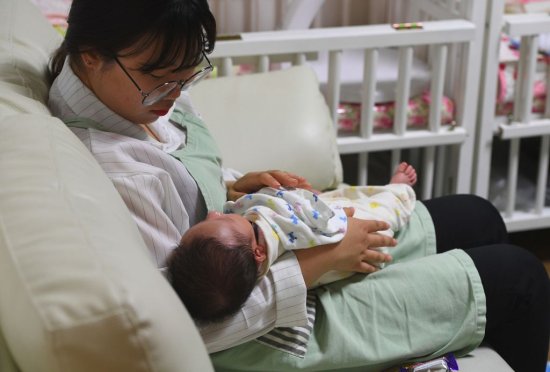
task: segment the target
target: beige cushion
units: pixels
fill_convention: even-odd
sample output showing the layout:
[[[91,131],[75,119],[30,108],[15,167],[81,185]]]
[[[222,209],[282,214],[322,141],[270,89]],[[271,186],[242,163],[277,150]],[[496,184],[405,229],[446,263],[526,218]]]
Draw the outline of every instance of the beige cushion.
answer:
[[[154,265],[132,218],[110,181],[84,146],[59,120],[45,116],[24,114],[7,117],[0,122],[0,258],[0,325],[10,351],[19,368],[28,371],[156,371],[211,370],[210,362],[194,324],[176,295]]]
[[[304,176],[318,189],[322,190],[335,187],[342,182],[342,170],[335,139],[335,132],[326,103],[319,89],[319,85],[314,72],[308,66],[301,66],[279,71],[243,76],[208,79],[190,90],[192,101],[203,117],[220,147],[225,165],[243,172],[270,169],[283,169]]]
[[[171,289],[154,267],[137,229],[115,190],[89,153],[61,122],[50,117],[45,104],[47,95],[46,66],[50,52],[60,43],[60,38],[28,0],[0,0],[0,371],[208,371],[212,369],[201,340],[187,313]],[[314,76],[303,68],[295,68],[290,72],[206,81],[194,89],[193,94],[222,147],[228,165],[243,170],[264,169],[267,163],[272,168],[290,169],[311,179],[319,189],[337,184],[341,178],[341,169],[334,142],[334,135],[326,107],[319,94]],[[490,349],[476,349],[474,358],[460,359],[462,371],[507,370],[504,362]],[[302,142],[300,162],[295,161],[297,153],[285,154],[285,142],[293,139]],[[258,139],[252,142],[244,142],[245,137]]]
[[[83,144],[58,120],[51,117],[45,105],[48,88],[45,71],[49,55],[61,39],[28,0],[0,0],[0,323],[0,369],[31,371],[153,371],[212,370],[209,358],[194,324],[172,289],[157,270],[131,216],[111,183]]]
[[[0,371],[5,372],[14,372],[19,371],[7,347],[1,328],[0,329]]]

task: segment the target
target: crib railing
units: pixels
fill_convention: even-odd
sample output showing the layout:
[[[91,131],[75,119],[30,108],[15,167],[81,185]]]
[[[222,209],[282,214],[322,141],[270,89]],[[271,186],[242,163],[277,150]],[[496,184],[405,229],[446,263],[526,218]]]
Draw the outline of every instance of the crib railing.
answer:
[[[268,71],[273,63],[287,60],[294,64],[303,64],[317,52],[329,52],[329,60],[326,98],[337,132],[337,110],[340,99],[340,78],[342,51],[349,49],[360,49],[364,51],[364,69],[362,89],[362,112],[359,133],[352,136],[338,137],[338,147],[341,154],[359,153],[359,184],[367,182],[368,153],[373,151],[392,150],[392,165],[396,165],[401,157],[400,150],[408,148],[426,148],[421,173],[423,188],[421,198],[428,198],[437,193],[452,192],[468,192],[472,163],[474,120],[464,120],[464,112],[470,112],[475,107],[468,107],[466,96],[476,82],[472,81],[467,64],[472,60],[468,58],[476,27],[466,20],[426,21],[422,29],[406,30],[396,30],[390,25],[379,25],[313,29],[298,31],[283,31],[248,33],[241,34],[234,40],[218,41],[212,58],[221,76],[234,74],[234,65],[245,62],[254,64],[256,72]],[[394,125],[391,133],[375,133],[374,128],[374,93],[376,85],[375,71],[379,48],[399,48],[399,68]],[[424,129],[407,129],[407,109],[410,93],[411,70],[414,47],[429,47],[432,69],[430,114],[428,127]],[[446,91],[445,82],[447,74],[451,74],[460,81],[461,91],[449,93],[456,103],[456,125],[441,127],[441,116],[442,96]],[[436,148],[454,144],[458,148],[457,171],[448,181],[441,173],[436,180]],[[449,71],[448,48],[456,44],[465,50],[460,71]],[[443,169],[449,165],[440,159]]]
[[[550,143],[550,95],[546,94],[546,105],[545,112],[541,115],[532,114],[534,92],[535,76],[538,54],[538,43],[539,33],[550,33],[550,17],[546,14],[511,15],[504,18],[503,32],[513,38],[520,38],[520,47],[517,71],[517,82],[514,94],[514,107],[512,116],[505,123],[495,122],[495,134],[502,140],[509,141],[506,197],[504,215],[508,228],[512,231],[541,228],[550,226],[550,208],[545,206],[548,174]],[[518,177],[520,165],[520,151],[521,139],[535,137],[540,138],[540,144],[535,189],[535,199],[531,210],[526,211],[517,209]],[[546,85],[550,87],[550,65],[545,64],[546,72]]]

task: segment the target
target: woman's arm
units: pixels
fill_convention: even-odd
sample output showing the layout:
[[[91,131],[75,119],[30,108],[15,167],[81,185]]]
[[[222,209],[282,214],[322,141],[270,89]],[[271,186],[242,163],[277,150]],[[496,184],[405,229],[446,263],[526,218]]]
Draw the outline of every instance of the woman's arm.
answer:
[[[254,172],[247,173],[236,181],[230,181],[226,182],[228,200],[236,200],[240,197],[246,194],[256,192],[264,187],[271,187],[275,188],[286,187],[303,188],[315,192],[312,188],[312,185],[303,177],[290,173],[278,170],[268,170],[270,171]]]
[[[300,266],[293,252],[287,252],[274,263],[268,272],[256,286],[248,299],[239,312],[222,322],[199,326],[199,330],[209,353],[220,351],[260,337],[276,327],[282,327],[303,326],[307,325],[306,294],[306,287],[300,270]]]
[[[166,259],[181,237],[181,231],[189,228],[189,217],[175,187],[169,177],[161,177],[151,174],[136,173],[129,176],[111,176],[111,180],[128,208],[158,268],[163,269],[166,265]]]

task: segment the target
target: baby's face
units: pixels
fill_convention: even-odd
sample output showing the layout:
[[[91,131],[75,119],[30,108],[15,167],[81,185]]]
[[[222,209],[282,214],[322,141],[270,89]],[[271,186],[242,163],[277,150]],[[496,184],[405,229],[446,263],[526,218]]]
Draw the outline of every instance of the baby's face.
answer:
[[[218,212],[209,212],[206,219],[190,228],[181,239],[192,239],[198,236],[206,236],[215,237],[222,242],[226,241],[231,243],[235,242],[236,234],[239,234],[250,240],[250,246],[253,252],[259,251],[265,258],[266,250],[265,240],[261,231],[256,224],[237,214],[225,214]]]

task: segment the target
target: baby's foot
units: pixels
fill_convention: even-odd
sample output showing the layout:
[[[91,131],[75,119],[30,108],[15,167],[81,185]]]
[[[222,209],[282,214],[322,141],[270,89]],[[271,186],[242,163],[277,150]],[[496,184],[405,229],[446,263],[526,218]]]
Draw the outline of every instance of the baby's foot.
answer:
[[[416,171],[414,167],[405,162],[401,162],[398,167],[391,179],[389,183],[403,183],[412,186],[417,183],[417,176]]]

